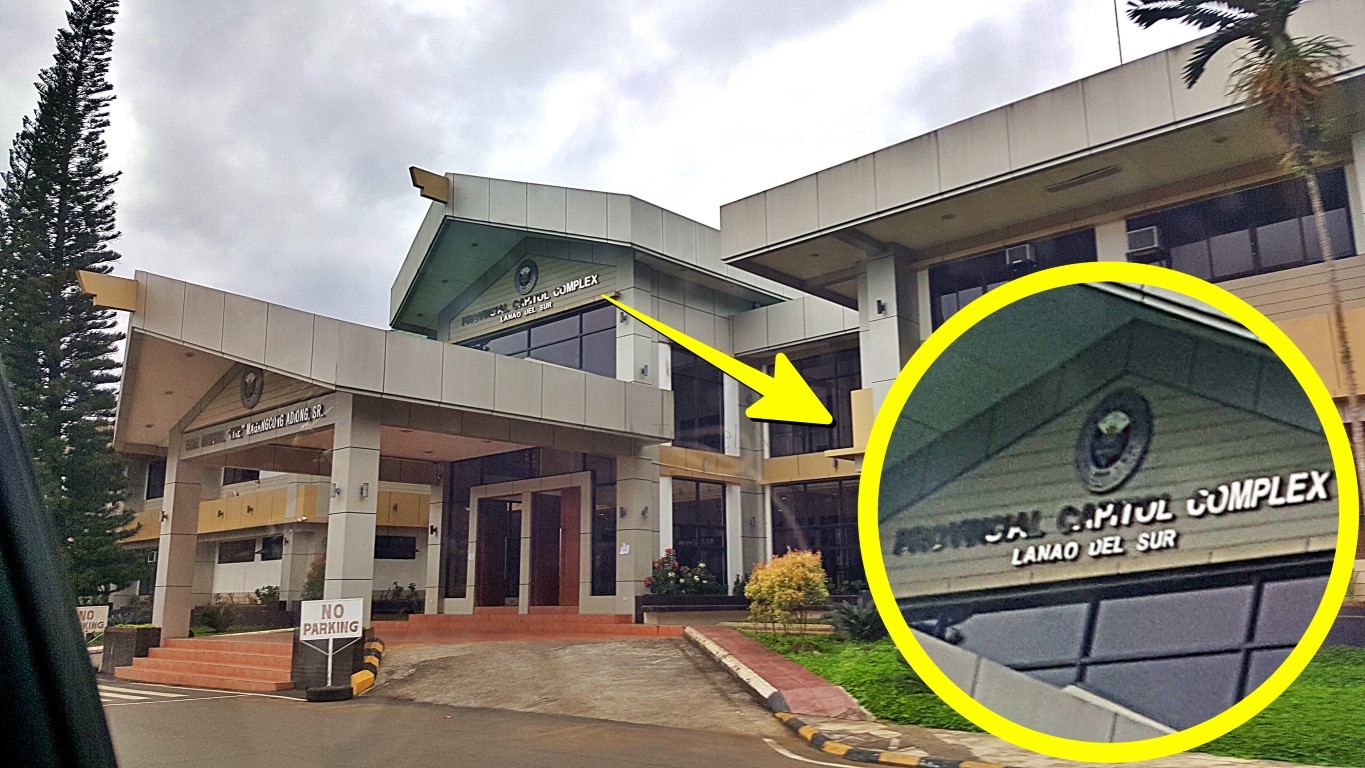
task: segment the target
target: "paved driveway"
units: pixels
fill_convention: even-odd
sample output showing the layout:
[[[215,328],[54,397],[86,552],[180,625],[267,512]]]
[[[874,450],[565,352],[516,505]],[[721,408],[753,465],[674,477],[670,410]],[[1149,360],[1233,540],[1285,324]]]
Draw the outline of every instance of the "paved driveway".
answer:
[[[788,735],[783,726],[736,681],[683,638],[658,639],[551,640],[391,646],[385,653],[378,684],[369,694],[434,704],[578,716],[643,724],[705,729],[736,734],[776,737]]]

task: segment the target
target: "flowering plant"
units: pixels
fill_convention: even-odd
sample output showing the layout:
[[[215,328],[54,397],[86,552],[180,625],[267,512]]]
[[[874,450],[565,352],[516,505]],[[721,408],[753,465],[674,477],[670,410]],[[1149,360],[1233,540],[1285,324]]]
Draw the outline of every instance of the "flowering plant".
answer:
[[[695,566],[689,566],[679,563],[673,549],[667,549],[659,560],[654,562],[651,576],[644,581],[651,594],[666,595],[722,594],[724,589],[704,563],[699,563]]]

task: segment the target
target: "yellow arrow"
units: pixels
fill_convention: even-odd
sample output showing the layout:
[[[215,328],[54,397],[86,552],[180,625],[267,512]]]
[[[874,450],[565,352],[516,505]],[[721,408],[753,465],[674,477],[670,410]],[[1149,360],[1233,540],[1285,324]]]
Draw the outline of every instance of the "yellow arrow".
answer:
[[[682,346],[705,361],[761,395],[760,399],[746,409],[746,415],[752,420],[828,425],[833,423],[833,417],[784,353],[778,353],[775,358],[774,375],[770,376],[604,294],[603,298],[672,341]]]

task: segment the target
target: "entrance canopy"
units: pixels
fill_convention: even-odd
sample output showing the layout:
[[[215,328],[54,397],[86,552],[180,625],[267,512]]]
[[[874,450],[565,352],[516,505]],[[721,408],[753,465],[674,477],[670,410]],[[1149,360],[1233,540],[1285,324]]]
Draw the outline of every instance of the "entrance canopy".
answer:
[[[239,417],[266,417],[283,408],[282,424],[251,427],[231,450],[271,446],[318,450],[329,446],[326,421],[303,423],[283,406],[312,403],[337,392],[378,399],[381,403],[384,455],[430,462],[460,459],[534,445],[618,455],[632,455],[639,446],[672,439],[671,392],[531,360],[516,359],[396,332],[363,326],[139,271],[133,281],[105,275],[86,276],[86,290],[95,295],[97,305],[131,311],[125,380],[121,389],[115,436],[118,451],[164,454],[172,433],[229,425]]]

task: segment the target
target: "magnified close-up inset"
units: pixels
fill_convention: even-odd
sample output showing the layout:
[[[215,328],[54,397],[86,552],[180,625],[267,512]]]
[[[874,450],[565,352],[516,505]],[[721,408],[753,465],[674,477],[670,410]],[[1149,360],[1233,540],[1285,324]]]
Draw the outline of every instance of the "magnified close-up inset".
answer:
[[[1010,303],[969,328],[937,358],[914,387],[892,431],[882,466],[877,515],[881,554],[897,605],[929,656],[961,690],[998,715],[1044,734],[1092,742],[1125,742],[1157,737],[1197,725],[1227,710],[1263,683],[1297,646],[1323,599],[1337,544],[1339,513],[1332,456],[1320,421],[1302,387],[1274,351],[1230,318],[1188,297],[1144,286],[1099,282],[1055,288]]]

